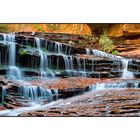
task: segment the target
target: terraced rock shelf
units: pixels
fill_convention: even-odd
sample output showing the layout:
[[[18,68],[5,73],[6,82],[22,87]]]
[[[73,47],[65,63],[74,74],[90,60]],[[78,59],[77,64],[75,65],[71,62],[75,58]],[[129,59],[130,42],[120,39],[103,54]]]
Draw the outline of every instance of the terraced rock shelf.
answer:
[[[139,104],[139,95],[140,83],[139,79],[140,75],[140,59],[128,59],[118,56],[106,53],[98,50],[99,46],[99,41],[92,41],[85,36],[75,35],[47,33],[23,32],[19,32],[17,33],[0,33],[0,101],[1,105],[0,108],[0,116],[138,116],[140,107]]]

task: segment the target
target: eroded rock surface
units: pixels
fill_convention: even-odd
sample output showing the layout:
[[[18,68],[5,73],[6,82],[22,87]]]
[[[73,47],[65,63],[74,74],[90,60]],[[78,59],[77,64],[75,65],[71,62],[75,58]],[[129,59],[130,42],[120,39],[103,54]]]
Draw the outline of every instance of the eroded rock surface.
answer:
[[[93,92],[95,91],[91,91],[88,93],[75,97],[66,100],[57,107],[58,106],[48,109],[40,110],[36,111],[26,112],[19,115],[20,116],[139,116],[140,110],[140,99],[139,101],[140,95],[140,90],[138,89],[122,89],[118,90],[114,90],[100,91]]]

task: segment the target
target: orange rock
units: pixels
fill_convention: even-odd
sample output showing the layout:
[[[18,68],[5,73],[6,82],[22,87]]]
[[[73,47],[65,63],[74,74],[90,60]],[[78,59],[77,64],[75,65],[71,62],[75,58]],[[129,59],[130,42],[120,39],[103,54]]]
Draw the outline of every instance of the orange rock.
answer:
[[[114,26],[112,26],[109,30],[108,35],[111,36],[119,37],[120,36],[126,36],[135,35],[139,34],[140,36],[140,24],[114,24]]]
[[[91,35],[91,31],[88,25],[86,24],[7,24],[7,27],[9,27],[7,32],[32,32],[36,31],[41,32],[59,33],[75,34],[87,35]],[[2,32],[1,30],[0,32]]]

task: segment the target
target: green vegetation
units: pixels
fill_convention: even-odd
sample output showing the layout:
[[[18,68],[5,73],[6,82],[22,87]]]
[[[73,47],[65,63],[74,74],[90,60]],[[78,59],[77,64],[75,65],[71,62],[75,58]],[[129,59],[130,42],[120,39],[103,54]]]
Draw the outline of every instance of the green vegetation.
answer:
[[[75,45],[75,43],[74,42],[70,40],[68,43],[70,45]]]
[[[112,52],[113,55],[117,55],[119,52],[120,51],[114,50]]]
[[[58,24],[46,24],[47,28],[52,31],[58,30],[60,28],[56,25]]]
[[[110,38],[105,35],[102,35],[101,37],[100,35],[99,44],[101,47],[100,49],[105,52],[109,53],[113,51],[115,47],[114,48],[113,42]]]
[[[90,36],[85,36],[87,35],[83,36],[85,35],[80,35],[80,36],[82,39],[90,41],[95,42],[98,40],[98,37]]]
[[[36,26],[37,30],[41,32],[45,32],[45,31],[40,25],[36,24],[35,23],[35,28]]]
[[[0,32],[8,32],[9,30],[9,28],[7,24],[0,24]]]
[[[43,51],[47,52],[49,51],[45,48],[42,48]]]
[[[23,49],[20,49],[19,52],[20,55],[26,55],[27,53],[27,51]]]

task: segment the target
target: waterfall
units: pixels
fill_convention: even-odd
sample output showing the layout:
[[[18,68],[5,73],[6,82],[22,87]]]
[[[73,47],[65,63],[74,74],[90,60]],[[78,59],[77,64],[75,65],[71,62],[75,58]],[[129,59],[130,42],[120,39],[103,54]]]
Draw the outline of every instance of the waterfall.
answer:
[[[2,88],[2,95],[1,100],[2,104],[4,101],[4,97],[6,94],[6,89],[3,85]]]
[[[78,57],[69,56],[65,55],[61,55],[63,56],[63,58],[65,65],[65,69],[69,77],[70,76],[75,76],[82,77],[86,77],[86,62],[84,57],[82,60]],[[76,67],[75,69],[74,64],[75,62]],[[76,60],[74,63],[74,58]]]
[[[15,66],[16,64],[16,48],[15,43],[10,43],[9,50],[9,66]]]
[[[4,42],[15,42],[15,34],[10,33],[8,34],[2,34],[4,39]]]
[[[47,109],[54,107],[61,107],[61,105],[63,101],[63,99],[61,99],[59,100],[50,102],[50,103],[43,105],[42,105],[35,103],[30,105],[32,106],[26,107],[22,107],[14,109],[9,109],[0,111],[0,116],[18,116],[18,114],[22,114],[21,113],[30,111],[43,110],[49,108]]]
[[[40,74],[41,72],[41,77],[47,77],[52,76],[50,77],[55,77],[55,75],[52,71],[48,69],[48,58],[46,53],[42,51],[41,47],[41,43],[39,38],[35,37],[35,43],[39,52],[40,58],[40,67],[41,71]]]
[[[89,55],[90,55],[90,49],[88,48],[86,48],[86,54]]]
[[[122,58],[122,57],[110,54],[107,53],[102,51],[92,49],[92,51],[93,55],[101,57],[104,57],[112,59],[117,59],[115,58],[119,59]]]
[[[9,42],[9,51],[8,49],[9,55],[9,63],[8,66],[9,64],[8,70],[8,74],[7,72],[8,78],[13,79],[21,79],[22,78],[22,74],[20,70],[16,65],[16,48],[15,39],[15,35],[13,34],[3,34],[4,38],[4,42],[5,41]]]
[[[55,42],[54,49],[55,53],[62,54],[63,54],[63,48],[61,43]]]
[[[121,78],[125,79],[126,78],[133,79],[134,77],[133,73],[130,71],[128,71],[128,64],[129,60],[127,59],[121,59],[123,66],[123,73]]]
[[[78,71],[81,71],[81,62],[79,57],[76,57],[78,69]]]
[[[127,88],[139,88],[140,87],[140,83],[139,82],[129,81],[131,82],[123,81],[119,81],[121,82],[111,83],[99,83],[92,85],[91,84],[91,89],[93,90],[97,90],[112,89]]]
[[[64,55],[63,55],[63,57],[65,65],[65,70],[70,70],[70,66],[68,56]]]
[[[45,89],[41,87],[35,86],[22,86],[20,89],[20,91],[22,95],[23,96],[29,99],[33,102],[37,102],[43,99],[53,100],[53,98],[55,95],[58,99],[58,90],[53,90],[53,91],[49,89]]]
[[[130,79],[134,78],[134,76],[132,72],[128,71],[128,64],[129,60],[122,57],[110,54],[108,54],[108,53],[97,50],[92,50],[93,55],[100,57],[103,57],[111,59],[120,59],[123,65],[123,73],[121,78],[126,79],[124,78],[129,78]],[[86,48],[86,54],[90,54],[90,49]]]

